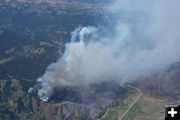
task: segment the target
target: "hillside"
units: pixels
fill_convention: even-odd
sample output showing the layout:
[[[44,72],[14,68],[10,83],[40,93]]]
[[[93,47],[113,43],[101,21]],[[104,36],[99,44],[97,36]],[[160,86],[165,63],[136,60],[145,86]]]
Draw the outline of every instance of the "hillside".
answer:
[[[58,59],[62,54],[64,50],[64,46],[70,39],[71,32],[78,26],[103,24],[107,21],[103,17],[103,13],[96,11],[101,11],[101,8],[97,8],[87,7],[82,4],[80,8],[78,3],[69,3],[65,5],[60,3],[56,5],[41,3],[41,2],[37,4],[26,1],[12,1],[0,1],[0,73],[0,108],[0,120],[15,120],[24,119],[39,120],[60,119],[66,120],[67,119],[82,119],[86,118],[93,119],[101,117],[107,108],[117,105],[117,101],[107,97],[106,94],[112,87],[107,84],[100,85],[92,86],[95,91],[88,97],[86,93],[80,94],[80,91],[74,91],[68,88],[57,91],[63,93],[58,96],[54,95],[49,103],[42,102],[37,96],[37,93],[29,94],[28,89],[36,84],[36,79],[43,74],[47,66]],[[127,91],[120,86],[116,86],[116,88],[112,88],[111,94],[116,98],[121,96],[118,95]],[[96,97],[92,96],[97,92],[99,92]],[[117,95],[114,91],[119,91]],[[91,98],[91,106],[89,103]],[[92,89],[90,86],[89,91]],[[107,87],[101,87],[104,85]],[[86,87],[81,89],[87,89]],[[78,100],[74,99],[78,97]],[[97,96],[101,94],[102,96]]]
[[[0,46],[1,51],[0,58],[0,79],[8,79],[12,77],[14,78],[23,79],[34,79],[37,77],[45,70],[46,66],[56,59],[56,56],[59,54],[55,51],[62,49],[60,47],[54,44],[49,43],[43,44],[45,42],[41,42],[40,39],[36,40],[32,40],[32,38],[31,37],[26,35],[22,35],[18,33],[9,31],[4,29],[1,29],[2,33],[0,36],[0,42],[1,48]]]
[[[131,78],[125,76],[136,74],[136,70],[142,65],[138,60],[149,62],[149,53],[153,50],[155,40],[147,42],[143,40],[147,34],[141,34],[144,30],[144,26],[148,26],[150,22],[147,15],[144,12],[135,10],[130,12],[118,9],[114,14],[110,12],[105,13],[108,4],[115,0],[25,0],[0,0],[0,120],[99,120],[115,120],[120,119],[123,114],[123,120],[155,120],[153,119],[163,120],[164,114],[164,105],[179,100],[180,96],[180,62],[172,64],[161,71],[156,72],[144,77],[134,78],[136,81],[120,84],[123,77]],[[82,72],[88,70],[93,72],[86,78],[82,75],[87,81],[87,83],[78,79],[79,76],[75,78],[71,77],[76,84],[69,85],[70,82],[63,81],[64,83],[61,87],[58,86],[61,81],[58,83],[59,78],[47,76],[50,80],[49,85],[53,84],[57,82],[57,86],[54,85],[48,101],[43,101],[38,95],[38,91],[42,86],[42,82],[37,81],[38,77],[43,77],[46,71],[54,71],[47,68],[51,63],[56,63],[63,55],[68,42],[70,42],[71,38],[74,34],[72,32],[77,28],[82,28],[85,26],[94,26],[92,31],[86,27],[76,36],[78,42],[82,37],[79,36],[85,31],[84,37],[88,37],[87,42],[92,36],[92,44],[97,39],[100,43],[90,45],[85,53],[90,54],[89,56],[81,57],[84,59],[77,59],[76,68],[84,60],[89,66],[82,67]],[[74,69],[67,74],[68,69],[64,70],[61,77],[69,78],[70,73],[76,73],[79,69]],[[97,32],[106,27],[109,29],[102,32]],[[76,55],[76,51],[70,51],[75,53],[75,58],[78,58],[80,54]],[[109,71],[108,75],[99,73],[98,70],[103,73]],[[29,92],[27,91],[34,86],[36,88]],[[97,77],[97,81],[93,79],[93,75]],[[96,70],[91,65],[101,69]],[[80,53],[82,49],[75,49]],[[135,59],[136,55],[140,55],[138,59]],[[129,54],[126,57],[126,50]],[[83,45],[87,45],[85,40]],[[119,62],[116,58],[121,58]],[[56,81],[52,83],[52,78]],[[98,29],[93,31],[96,26]],[[130,63],[127,60],[132,59]],[[98,39],[102,37],[102,41]],[[137,52],[141,54],[133,54]],[[151,54],[153,58],[155,54]],[[142,55],[145,55],[146,60]],[[134,64],[137,68],[134,69]],[[81,84],[82,81],[86,84]],[[118,55],[120,52],[122,56]],[[105,64],[99,64],[103,62]],[[130,74],[126,73],[130,71]]]
[[[152,75],[144,80],[140,81],[139,84],[140,88],[144,90],[144,91],[152,94],[153,95],[167,96],[175,99],[179,99],[180,89],[180,80],[179,82],[180,76],[180,62],[173,64],[165,69],[166,70],[161,71],[160,73],[156,73]]]

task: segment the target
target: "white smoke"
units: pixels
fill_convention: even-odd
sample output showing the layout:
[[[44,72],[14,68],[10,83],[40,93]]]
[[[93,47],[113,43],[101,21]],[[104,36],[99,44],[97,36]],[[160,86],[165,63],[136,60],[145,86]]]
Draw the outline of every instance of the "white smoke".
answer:
[[[169,65],[176,62],[180,61],[180,18],[179,14],[180,8],[180,0],[147,0],[149,1],[141,0],[119,0],[114,4],[112,5],[108,11],[108,13],[114,14],[115,17],[112,17],[115,24],[111,28],[107,27],[95,27],[89,26],[75,29],[72,35],[71,42],[66,44],[65,52],[62,58],[61,58],[55,63],[50,64],[44,74],[39,80],[41,83],[42,88],[38,92],[38,94],[42,99],[50,97],[55,87],[70,86],[87,85],[93,83],[98,83],[104,81],[118,81],[120,85],[127,80],[132,80],[139,76],[147,75],[152,72],[160,70]]]

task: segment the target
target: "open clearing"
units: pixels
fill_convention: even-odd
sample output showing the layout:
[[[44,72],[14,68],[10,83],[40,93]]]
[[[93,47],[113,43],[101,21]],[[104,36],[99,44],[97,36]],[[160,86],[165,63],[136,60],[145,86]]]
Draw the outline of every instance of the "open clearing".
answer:
[[[100,120],[153,120],[155,119],[160,120],[164,120],[164,114],[165,116],[164,109],[165,104],[169,103],[169,101],[167,98],[157,97],[152,96],[148,94],[143,93],[138,89],[132,86],[128,86],[129,88],[129,92],[122,98],[120,98],[117,100],[119,104],[117,107],[109,108]]]

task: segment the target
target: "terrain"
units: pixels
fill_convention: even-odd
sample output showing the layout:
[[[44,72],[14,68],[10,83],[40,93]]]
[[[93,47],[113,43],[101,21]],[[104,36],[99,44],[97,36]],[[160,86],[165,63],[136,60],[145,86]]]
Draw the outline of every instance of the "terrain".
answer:
[[[81,0],[32,0],[0,0],[0,109],[0,120],[71,120],[92,120],[96,119],[103,120],[118,120],[123,116],[122,120],[145,120],[164,119],[164,105],[170,103],[179,99],[180,88],[179,78],[180,80],[180,63],[175,63],[170,66],[167,66],[167,69],[158,73],[153,74],[147,78],[140,78],[140,82],[136,81],[122,86],[116,83],[108,83],[94,84],[89,87],[84,87],[74,90],[73,88],[65,87],[61,89],[56,89],[49,102],[44,102],[39,99],[36,92],[29,94],[28,89],[37,83],[37,78],[43,74],[49,64],[56,61],[64,53],[65,43],[69,42],[71,36],[71,32],[78,26],[83,26],[92,25],[96,26],[101,25],[105,26],[110,24],[111,20],[109,16],[104,15],[103,10],[106,6],[107,0],[102,1],[98,0],[89,1]],[[130,85],[134,87],[129,87]]]
[[[0,111],[0,119],[4,120],[35,119],[39,120],[50,119],[86,119],[84,118],[94,119],[100,117],[108,107],[115,106],[117,102],[108,98],[101,98],[102,100],[97,99],[91,104],[99,104],[98,107],[87,106],[87,103],[82,103],[81,98],[83,95],[87,101],[82,101],[88,103],[88,96],[82,94],[79,98],[75,96],[74,100],[69,98],[74,94],[73,90],[69,91],[67,87],[60,91],[65,94],[60,94],[61,96],[53,97],[49,103],[42,102],[38,97],[36,93],[32,94],[28,93],[29,88],[36,84],[36,79],[43,74],[47,66],[51,63],[56,61],[62,54],[64,50],[64,46],[70,39],[71,33],[77,26],[104,24],[106,20],[101,11],[102,7],[102,4],[98,5],[85,4],[81,3],[69,3],[71,2],[62,3],[56,0],[56,4],[50,3],[54,1],[19,1],[11,0],[9,1],[0,1],[0,72],[0,105],[2,109]],[[63,102],[68,100],[70,102]],[[75,99],[78,98],[78,101]]]
[[[169,98],[163,97],[155,97],[149,94],[145,93],[140,94],[138,90],[137,92],[137,89],[132,89],[122,98],[118,99],[119,104],[115,107],[109,109],[107,112],[100,120],[110,120],[108,119],[117,120],[152,120],[156,119],[160,120],[164,120],[164,106],[170,102]],[[139,97],[136,95],[142,95],[138,98],[140,99],[135,99]]]
[[[153,74],[145,80],[143,80],[139,83],[140,87],[140,88],[144,90],[144,92],[149,92],[150,94],[164,96],[170,96],[170,97],[175,99],[179,99],[180,86],[180,80],[179,82],[180,76],[180,63],[178,62],[167,67],[165,70],[158,73]]]

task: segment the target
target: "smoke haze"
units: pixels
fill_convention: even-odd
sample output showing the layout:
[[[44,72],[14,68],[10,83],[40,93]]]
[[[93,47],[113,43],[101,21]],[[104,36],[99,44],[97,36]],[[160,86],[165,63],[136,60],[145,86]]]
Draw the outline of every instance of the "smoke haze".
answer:
[[[99,26],[98,27],[92,26],[80,27],[75,29],[72,33],[71,41],[65,45],[65,54],[57,62],[49,65],[43,76],[38,79],[41,84],[42,88],[38,90],[39,97],[43,99],[51,96],[55,87],[72,86],[80,86],[103,82],[104,81],[115,81],[122,85],[126,81],[135,79],[139,76],[145,76],[155,71],[159,71],[171,64],[180,61],[180,22],[180,18],[179,14],[180,8],[180,0],[147,0],[149,1],[141,0],[118,0],[104,11],[108,14],[112,14],[111,23],[105,27]]]

